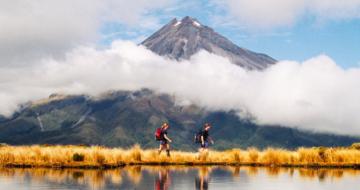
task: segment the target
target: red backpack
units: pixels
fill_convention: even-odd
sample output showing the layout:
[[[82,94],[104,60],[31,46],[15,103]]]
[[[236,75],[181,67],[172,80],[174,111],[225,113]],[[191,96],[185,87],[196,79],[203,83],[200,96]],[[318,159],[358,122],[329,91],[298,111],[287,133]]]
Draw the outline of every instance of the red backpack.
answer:
[[[162,130],[161,128],[157,128],[155,132],[155,138],[158,142],[159,141],[161,140],[161,136]]]

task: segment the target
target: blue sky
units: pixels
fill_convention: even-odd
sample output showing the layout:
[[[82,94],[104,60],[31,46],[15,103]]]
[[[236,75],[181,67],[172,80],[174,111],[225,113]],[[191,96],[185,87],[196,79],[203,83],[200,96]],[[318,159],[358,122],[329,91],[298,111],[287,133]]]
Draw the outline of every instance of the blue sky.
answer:
[[[75,4],[72,0],[50,1],[46,0],[28,1],[14,0],[14,1],[0,1],[0,26],[6,30],[0,30],[0,65],[29,65],[33,62],[44,57],[53,57],[58,58],[77,47],[92,44],[102,46],[111,44],[112,40],[121,39],[129,40],[139,43],[175,17],[179,19],[185,16],[197,18],[200,22],[213,28],[239,46],[258,52],[265,53],[279,60],[288,60],[303,61],[323,53],[329,56],[344,68],[358,67],[360,62],[360,0],[228,0],[120,0],[77,0]]]
[[[228,38],[236,44],[242,47],[258,52],[265,53],[279,60],[291,60],[302,61],[321,54],[326,54],[336,61],[336,63],[345,68],[357,67],[360,63],[360,20],[357,14],[346,15],[344,16],[340,15],[342,10],[332,9],[332,14],[338,10],[340,16],[334,18],[325,16],[329,10],[329,4],[318,5],[326,8],[325,13],[318,10],[314,11],[311,7],[307,6],[307,10],[297,15],[293,21],[281,23],[277,22],[274,25],[271,20],[265,23],[265,27],[257,25],[253,26],[243,19],[252,19],[250,14],[240,20],[236,18],[239,15],[232,15],[224,3],[220,3],[213,1],[204,0],[194,1],[185,0],[185,1],[173,3],[165,8],[152,10],[148,12],[143,16],[153,18],[154,23],[148,27],[144,27],[133,25],[129,25],[117,22],[109,22],[103,25],[101,32],[103,37],[100,43],[107,44],[116,39],[125,39],[140,42],[155,31],[175,17],[179,19],[185,16],[190,16],[198,19],[201,23],[209,26]],[[348,12],[352,11],[351,7],[344,7],[349,9]],[[282,9],[292,8],[288,6]]]

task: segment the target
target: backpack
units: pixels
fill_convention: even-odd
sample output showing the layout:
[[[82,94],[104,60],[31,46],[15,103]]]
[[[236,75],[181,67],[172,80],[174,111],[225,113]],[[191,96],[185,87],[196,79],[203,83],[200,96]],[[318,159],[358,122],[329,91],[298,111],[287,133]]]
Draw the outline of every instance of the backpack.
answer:
[[[162,130],[161,128],[157,128],[155,132],[155,138],[158,142],[159,141],[161,140],[161,136]]]
[[[194,143],[201,143],[202,130],[200,130],[196,133],[195,134],[194,139]]]

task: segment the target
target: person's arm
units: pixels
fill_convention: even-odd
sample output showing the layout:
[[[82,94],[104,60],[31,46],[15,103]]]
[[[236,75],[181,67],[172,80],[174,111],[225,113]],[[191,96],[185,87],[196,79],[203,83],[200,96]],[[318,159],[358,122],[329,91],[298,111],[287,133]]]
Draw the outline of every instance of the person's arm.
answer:
[[[170,138],[169,139],[165,133],[164,136],[164,137],[167,141],[172,142],[172,140]]]
[[[201,144],[204,145],[204,138],[202,134],[201,137]]]
[[[209,136],[210,141],[213,145],[214,143],[214,139],[213,141],[212,137]]]

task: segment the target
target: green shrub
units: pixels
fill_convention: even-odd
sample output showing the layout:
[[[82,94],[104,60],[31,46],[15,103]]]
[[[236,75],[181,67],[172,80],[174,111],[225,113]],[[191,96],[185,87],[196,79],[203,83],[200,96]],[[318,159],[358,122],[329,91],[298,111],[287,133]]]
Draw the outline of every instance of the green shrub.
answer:
[[[358,143],[353,143],[351,146],[351,148],[355,149],[360,150],[360,142]]]
[[[324,147],[320,146],[322,147],[318,147],[318,154],[320,158],[322,161],[326,161],[326,154],[325,153],[327,149],[328,148]]]
[[[74,153],[73,156],[73,161],[77,162],[81,162],[84,161],[85,156],[83,154],[79,153]]]

